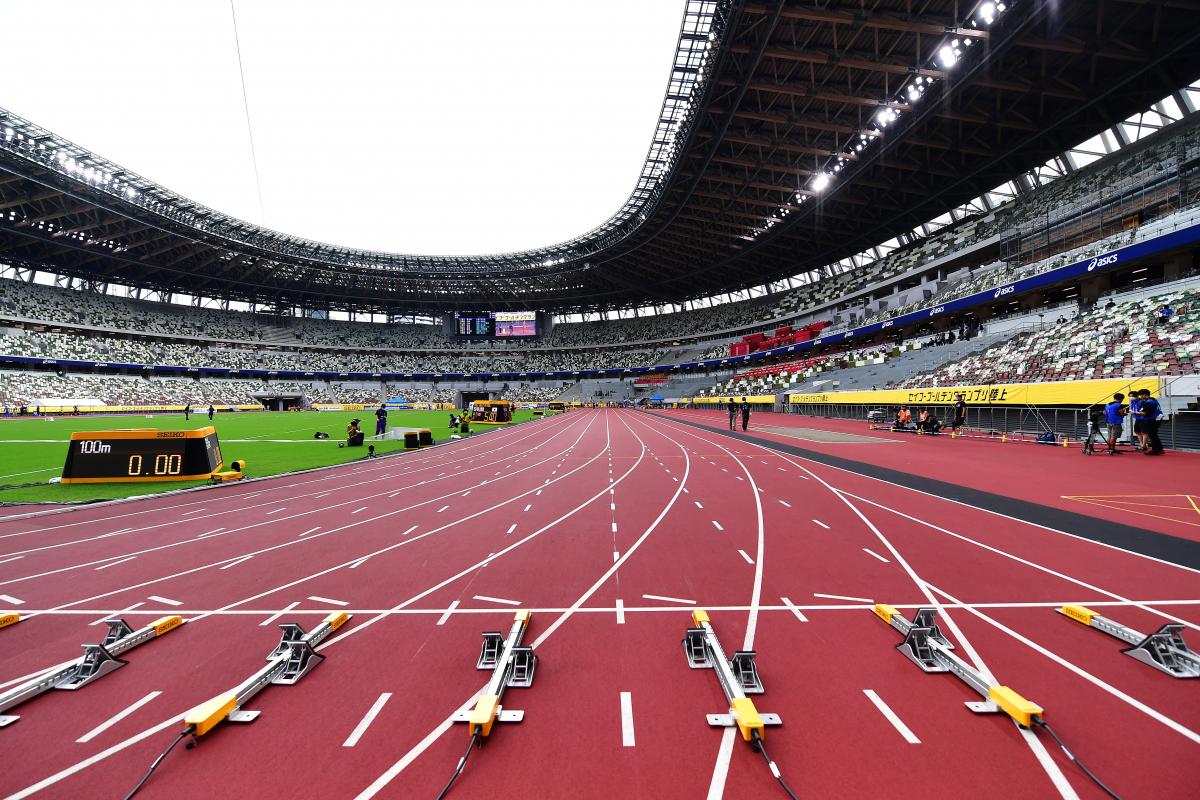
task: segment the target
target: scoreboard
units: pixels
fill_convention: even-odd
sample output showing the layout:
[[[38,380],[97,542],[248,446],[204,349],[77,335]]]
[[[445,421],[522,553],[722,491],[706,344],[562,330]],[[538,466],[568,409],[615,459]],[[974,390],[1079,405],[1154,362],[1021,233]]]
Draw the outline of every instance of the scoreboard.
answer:
[[[539,311],[494,311],[490,312],[455,312],[449,332],[453,338],[516,338],[535,337],[539,335]]]
[[[170,431],[147,429],[77,432],[72,434],[61,480],[62,484],[81,483],[196,480],[209,478],[223,463],[215,426],[183,431]]]

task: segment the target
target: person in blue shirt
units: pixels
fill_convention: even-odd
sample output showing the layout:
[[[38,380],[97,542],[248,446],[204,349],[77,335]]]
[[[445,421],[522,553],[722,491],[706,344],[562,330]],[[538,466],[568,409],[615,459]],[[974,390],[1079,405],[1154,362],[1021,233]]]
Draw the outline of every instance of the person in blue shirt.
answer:
[[[1151,396],[1150,389],[1139,390],[1140,400],[1138,413],[1141,417],[1146,443],[1143,448],[1144,452],[1148,455],[1163,455],[1163,446],[1158,434],[1158,429],[1163,415],[1161,406],[1157,400]]]
[[[1124,419],[1128,410],[1124,403],[1125,395],[1119,392],[1113,395],[1114,400],[1105,405],[1105,418],[1107,425],[1108,438],[1107,439],[1109,455],[1120,454],[1116,447],[1116,443],[1122,432]]]
[[[1136,390],[1131,393],[1128,408],[1128,418],[1131,418],[1133,422],[1133,436],[1130,437],[1136,436],[1138,443],[1138,449],[1142,451],[1146,450],[1146,442],[1144,422],[1139,410],[1141,402],[1140,390]]]

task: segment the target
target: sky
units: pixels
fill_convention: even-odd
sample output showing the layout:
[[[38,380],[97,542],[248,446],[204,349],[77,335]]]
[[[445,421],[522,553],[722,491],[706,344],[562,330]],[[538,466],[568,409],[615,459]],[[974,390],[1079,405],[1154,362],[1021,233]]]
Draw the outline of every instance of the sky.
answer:
[[[22,70],[5,69],[0,85],[0,106],[202,205],[276,230],[332,244],[401,253],[459,255],[500,253],[551,245],[584,233],[609,218],[631,194],[646,155],[667,86],[684,0],[461,0],[369,2],[234,0],[262,198],[259,208],[230,0],[41,0],[35,3],[0,2],[0,49],[6,64],[25,64]]]

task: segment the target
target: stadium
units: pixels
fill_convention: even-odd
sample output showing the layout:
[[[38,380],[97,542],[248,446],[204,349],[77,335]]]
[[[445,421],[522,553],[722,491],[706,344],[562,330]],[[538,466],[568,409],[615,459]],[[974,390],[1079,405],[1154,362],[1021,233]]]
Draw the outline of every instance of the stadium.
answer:
[[[58,9],[83,39],[52,42],[54,2],[40,10],[0,9],[0,23],[45,60],[0,94],[0,738],[0,798],[106,797],[553,798],[1003,798],[1196,798],[1200,778],[1200,270],[1200,5],[1188,0],[897,2],[672,0],[659,3],[457,4],[464,18],[394,3],[323,9],[251,3],[113,4],[103,12],[162,50],[121,47],[78,5]],[[443,100],[471,121],[464,132],[428,124],[458,152],[395,152]],[[422,209],[444,220],[450,256],[393,248]],[[160,90],[105,70],[128,58],[134,73],[170,72],[194,49],[225,85],[163,74]],[[156,161],[135,128],[159,117],[164,130],[197,137]],[[604,207],[603,180],[621,186],[617,211],[553,228],[538,217]],[[447,60],[402,76],[375,48],[408,50]],[[482,201],[511,165],[541,190]],[[359,51],[362,61],[330,72],[331,98],[299,75]],[[458,98],[451,62],[497,97]],[[581,123],[576,136],[547,133],[510,152],[503,146],[567,119]],[[422,88],[418,94],[376,102],[373,81]],[[610,105],[637,95],[654,103],[626,120]],[[287,106],[288,133],[272,139],[270,112]],[[348,49],[335,57],[314,44],[341,32]],[[602,160],[636,139],[636,162]],[[529,128],[492,113],[509,103]],[[569,70],[544,54],[576,53]]]

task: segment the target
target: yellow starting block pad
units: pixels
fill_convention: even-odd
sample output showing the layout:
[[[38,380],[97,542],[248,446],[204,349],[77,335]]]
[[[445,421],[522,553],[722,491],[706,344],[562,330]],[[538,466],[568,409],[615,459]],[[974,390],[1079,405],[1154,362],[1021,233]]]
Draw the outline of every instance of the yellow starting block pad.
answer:
[[[21,621],[21,617],[18,614],[12,613],[0,615],[0,628],[2,628],[13,625]]]

